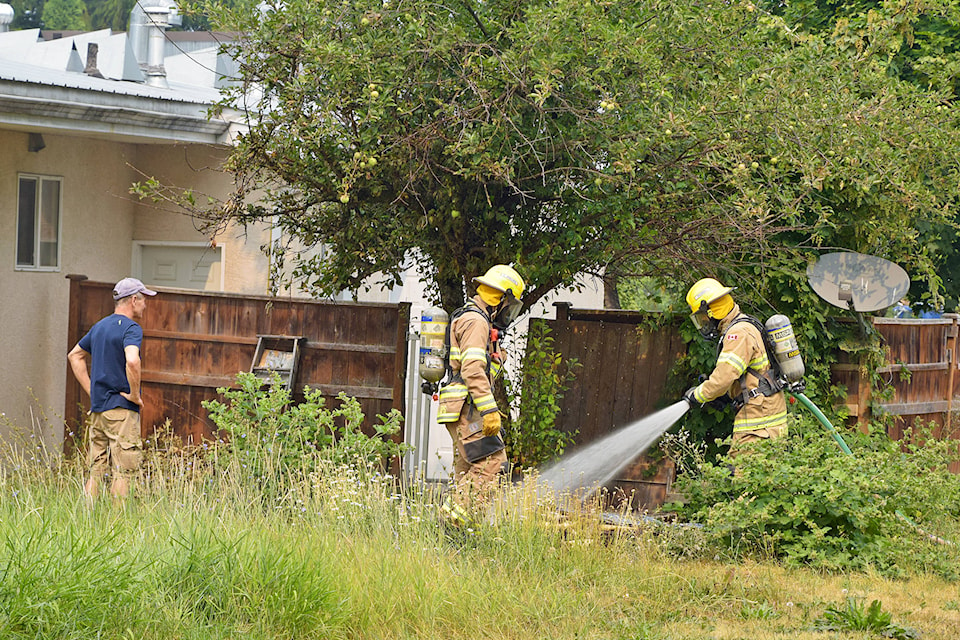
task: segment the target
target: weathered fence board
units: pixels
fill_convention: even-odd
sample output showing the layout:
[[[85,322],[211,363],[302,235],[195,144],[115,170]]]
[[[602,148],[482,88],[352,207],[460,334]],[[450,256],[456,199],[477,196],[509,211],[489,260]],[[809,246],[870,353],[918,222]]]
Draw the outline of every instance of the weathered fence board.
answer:
[[[888,429],[888,435],[897,440],[904,438],[904,430],[916,422],[937,424],[934,435],[940,438],[960,439],[957,422],[953,415],[956,404],[958,377],[955,372],[960,364],[956,358],[959,315],[946,313],[942,319],[912,319],[872,318],[873,327],[880,333],[887,351],[887,364],[878,369],[884,385],[892,391],[891,398],[874,399],[869,382],[859,363],[842,362],[832,367],[832,381],[847,388],[846,405],[853,420],[863,429],[873,412],[882,412],[896,417]],[[960,472],[960,462],[950,466],[954,473]]]
[[[580,364],[575,379],[561,400],[557,428],[567,433],[576,433],[575,445],[589,443],[655,411],[669,400],[663,397],[668,374],[673,364],[685,351],[685,345],[673,326],[651,331],[640,326],[650,315],[640,312],[613,310],[576,310],[563,303],[557,303],[557,320],[532,320],[532,324],[545,323],[554,341],[553,347],[565,360],[576,359]],[[662,505],[675,472],[669,461],[651,470],[651,459],[639,454],[637,459],[609,487],[632,497],[632,505],[638,508],[655,508]]]
[[[142,350],[144,406],[141,414],[144,437],[169,418],[175,434],[194,442],[218,437],[200,402],[218,397],[215,388],[233,386],[237,371],[250,371],[259,335],[301,336],[305,337],[294,387],[296,395],[306,386],[321,390],[330,406],[337,406],[336,394],[343,392],[358,400],[369,423],[394,408],[402,411],[410,305],[322,302],[160,288],[160,295],[150,299],[143,319],[144,341]],[[112,283],[91,282],[80,276],[70,276],[71,284],[68,342],[70,349],[93,324],[113,312]],[[69,449],[90,401],[69,374],[65,402],[66,430],[65,447]]]

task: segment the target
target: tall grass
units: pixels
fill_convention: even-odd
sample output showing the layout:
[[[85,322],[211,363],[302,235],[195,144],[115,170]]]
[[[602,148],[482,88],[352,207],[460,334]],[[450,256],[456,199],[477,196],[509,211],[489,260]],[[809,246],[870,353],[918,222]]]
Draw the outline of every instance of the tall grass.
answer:
[[[195,452],[169,448],[149,461],[131,499],[117,505],[106,496],[90,506],[81,496],[82,468],[68,461],[15,458],[0,475],[0,638],[252,638],[275,639],[320,638],[824,638],[812,626],[825,609],[851,596],[880,600],[897,621],[924,632],[924,638],[951,638],[960,624],[960,588],[926,575],[895,583],[870,574],[826,575],[749,562],[726,564],[707,559],[685,560],[675,551],[697,545],[696,529],[606,530],[588,506],[562,515],[529,485],[505,487],[489,518],[470,531],[450,531],[437,520],[435,491],[419,485],[398,488],[396,481],[365,466],[345,466],[319,461],[315,472],[283,477],[284,491],[265,501],[257,489],[258,479],[238,464],[221,467]]]

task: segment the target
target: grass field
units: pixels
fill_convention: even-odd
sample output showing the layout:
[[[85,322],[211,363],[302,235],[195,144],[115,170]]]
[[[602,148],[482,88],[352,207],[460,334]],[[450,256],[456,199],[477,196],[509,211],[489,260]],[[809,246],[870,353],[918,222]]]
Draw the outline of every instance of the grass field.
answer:
[[[397,492],[391,479],[346,468],[325,468],[309,477],[287,479],[288,492],[266,502],[243,472],[212,474],[188,456],[153,464],[131,500],[116,506],[106,497],[91,506],[81,496],[82,472],[68,465],[54,468],[27,461],[8,466],[0,479],[0,638],[278,638],[487,638],[804,639],[884,637],[877,631],[818,630],[828,610],[859,612],[875,600],[902,636],[949,640],[960,637],[960,584],[922,575],[894,582],[869,573],[827,575],[808,570],[788,570],[771,561],[729,562],[702,555],[695,530],[675,527],[605,530],[589,511],[573,515],[560,527],[550,505],[538,503],[530,487],[508,488],[492,519],[469,532],[447,530],[435,517],[436,495],[418,488]],[[957,556],[957,548],[942,546],[942,553]]]

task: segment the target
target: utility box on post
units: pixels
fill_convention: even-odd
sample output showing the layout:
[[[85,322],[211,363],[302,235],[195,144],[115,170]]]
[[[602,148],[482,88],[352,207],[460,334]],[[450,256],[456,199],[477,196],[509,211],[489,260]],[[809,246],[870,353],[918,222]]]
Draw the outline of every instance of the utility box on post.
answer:
[[[258,341],[250,372],[265,382],[269,382],[273,374],[278,374],[281,382],[288,390],[292,390],[296,380],[300,354],[304,336],[258,335]]]

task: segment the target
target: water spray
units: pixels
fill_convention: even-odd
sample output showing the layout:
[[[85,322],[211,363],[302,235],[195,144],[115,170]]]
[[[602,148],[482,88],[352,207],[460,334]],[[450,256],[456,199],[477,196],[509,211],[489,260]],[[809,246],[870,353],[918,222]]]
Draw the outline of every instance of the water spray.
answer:
[[[539,489],[555,494],[578,493],[583,501],[612,480],[686,414],[690,406],[684,399],[668,407],[634,422],[566,456],[543,471],[538,478]]]

